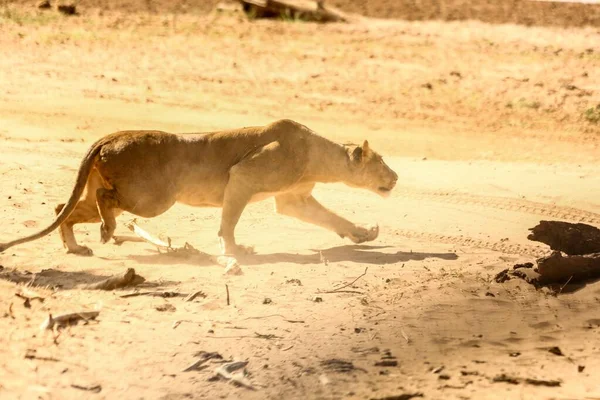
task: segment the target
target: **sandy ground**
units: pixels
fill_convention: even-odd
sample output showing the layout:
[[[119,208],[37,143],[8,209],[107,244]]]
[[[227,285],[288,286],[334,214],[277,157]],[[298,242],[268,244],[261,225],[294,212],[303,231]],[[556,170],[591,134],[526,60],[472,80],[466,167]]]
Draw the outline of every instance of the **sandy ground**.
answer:
[[[592,43],[600,43],[600,33],[590,29],[568,30],[485,25],[478,23],[411,23],[365,20],[349,26],[246,21],[234,15],[185,16],[90,12],[74,20],[5,6],[0,23],[0,175],[0,241],[34,232],[52,221],[54,205],[67,199],[79,161],[92,140],[118,129],[152,128],[178,132],[204,131],[267,123],[277,118],[294,118],[335,141],[356,141],[367,138],[401,177],[390,199],[339,185],[319,185],[315,197],[355,222],[381,224],[379,239],[359,247],[318,228],[274,214],[272,200],[249,206],[237,228],[238,242],[254,245],[259,254],[241,259],[242,276],[225,276],[223,267],[196,258],[184,259],[160,253],[147,243],[99,244],[99,225],[80,225],[76,230],[79,240],[96,251],[91,259],[64,254],[57,233],[0,255],[0,399],[130,398],[379,399],[417,392],[430,399],[599,399],[599,286],[593,283],[557,296],[515,280],[498,285],[492,278],[501,270],[546,254],[548,248],[526,240],[527,230],[543,218],[600,224],[599,127],[584,117],[600,101],[600,58]],[[186,242],[216,255],[219,211],[178,206],[155,219],[137,219],[150,232],[169,236],[177,246]],[[77,287],[132,268],[147,280],[144,290],[203,291],[207,296],[187,303],[180,298],[119,297],[131,291],[90,292]],[[217,352],[226,359],[245,360],[254,392],[223,381],[210,381],[218,362],[198,371],[181,372],[198,358],[199,351]],[[102,308],[97,321],[64,329],[57,338],[38,329],[46,315]],[[14,294],[23,283],[31,281],[45,302],[32,301],[30,309]],[[523,379],[558,380],[559,386],[493,382],[501,373]],[[335,372],[326,361],[334,358],[352,362],[355,369]],[[375,366],[391,353],[398,366]],[[342,292],[323,293],[357,280]],[[547,351],[557,345],[564,356]]]

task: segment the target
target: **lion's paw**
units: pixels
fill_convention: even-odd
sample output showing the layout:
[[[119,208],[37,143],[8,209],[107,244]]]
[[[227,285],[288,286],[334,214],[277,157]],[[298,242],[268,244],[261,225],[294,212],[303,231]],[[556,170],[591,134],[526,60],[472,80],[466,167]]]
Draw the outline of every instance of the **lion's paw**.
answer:
[[[93,256],[93,250],[85,246],[76,246],[78,247],[71,248],[67,250],[67,254],[73,254],[81,256]]]
[[[377,225],[367,228],[356,226],[354,230],[347,235],[354,243],[358,244],[374,240],[378,237],[379,231],[379,227],[380,226]]]

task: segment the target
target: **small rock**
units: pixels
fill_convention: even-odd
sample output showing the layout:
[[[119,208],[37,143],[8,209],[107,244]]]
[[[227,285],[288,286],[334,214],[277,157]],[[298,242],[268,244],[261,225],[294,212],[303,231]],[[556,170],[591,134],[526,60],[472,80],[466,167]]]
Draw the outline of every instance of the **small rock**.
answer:
[[[432,90],[433,88],[432,84],[430,83],[427,83],[423,84],[420,86],[429,90]]]
[[[496,297],[494,294],[490,292],[487,292],[486,291],[485,296],[490,297]]]
[[[450,378],[450,376],[446,374],[442,374],[438,376],[438,379],[445,380],[449,380]]]
[[[564,354],[558,346],[553,346],[548,349],[548,353],[549,352],[555,355],[560,356],[564,356]]]
[[[585,367],[584,365],[579,365],[578,368],[578,372],[580,373],[584,371]]]
[[[77,14],[76,5],[72,3],[65,3],[57,6],[57,10],[63,14],[68,15],[75,15]]]
[[[293,284],[298,286],[302,286],[302,284],[300,280],[298,279],[290,279],[285,282],[288,284]]]
[[[269,298],[265,298],[263,301],[263,304],[271,304],[272,302],[273,301]]]
[[[42,0],[37,3],[37,8],[40,9],[47,9],[51,8],[51,4],[49,0]]]
[[[323,302],[323,299],[322,298],[317,296],[318,297],[315,297],[311,300],[314,302],[320,303],[318,302]]]

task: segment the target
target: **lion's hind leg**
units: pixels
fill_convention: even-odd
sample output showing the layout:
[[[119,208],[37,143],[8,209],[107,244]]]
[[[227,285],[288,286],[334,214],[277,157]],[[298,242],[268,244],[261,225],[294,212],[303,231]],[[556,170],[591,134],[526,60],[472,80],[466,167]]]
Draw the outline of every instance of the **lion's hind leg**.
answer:
[[[116,191],[103,188],[99,188],[96,192],[96,202],[99,214],[102,222],[101,229],[101,242],[106,243],[113,237],[116,226],[116,214],[120,214],[120,205]]]

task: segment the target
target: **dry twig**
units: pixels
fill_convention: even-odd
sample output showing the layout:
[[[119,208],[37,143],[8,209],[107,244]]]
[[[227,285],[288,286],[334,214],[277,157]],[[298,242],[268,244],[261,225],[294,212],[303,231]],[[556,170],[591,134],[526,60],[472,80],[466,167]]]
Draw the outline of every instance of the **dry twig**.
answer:
[[[367,271],[368,271],[368,267],[366,267],[364,273],[359,276],[351,282],[347,284],[341,286],[335,289],[328,291],[321,291],[318,293],[339,293],[343,292],[352,293],[359,293],[361,292],[353,291],[346,291],[348,290],[343,291],[341,290],[352,285],[356,282],[361,278],[366,275]]]
[[[112,290],[129,286],[133,286],[142,283],[146,279],[136,274],[134,268],[128,268],[125,273],[120,274],[112,276],[101,281],[95,283],[84,285],[80,288],[90,290]]]
[[[43,330],[51,330],[55,327],[60,328],[77,322],[80,320],[88,321],[93,320],[99,315],[99,311],[83,311],[83,312],[63,314],[54,317],[50,313],[48,318],[41,324],[40,329]]]

